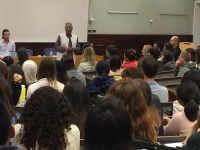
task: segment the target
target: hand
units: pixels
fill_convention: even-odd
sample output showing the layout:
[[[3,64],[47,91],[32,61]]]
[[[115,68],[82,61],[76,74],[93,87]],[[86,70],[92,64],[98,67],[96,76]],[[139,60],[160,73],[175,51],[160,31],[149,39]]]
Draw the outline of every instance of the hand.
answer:
[[[16,73],[13,75],[13,78],[14,82],[19,83],[21,83],[22,79],[22,76]]]
[[[1,56],[0,55],[0,59],[3,59],[5,57]]]
[[[176,64],[176,68],[177,67],[181,65],[180,63],[180,60],[177,60],[175,66]]]
[[[6,65],[6,63],[5,62],[0,60],[0,63],[2,63]]]
[[[164,57],[165,56],[163,56],[159,58],[158,61],[163,61]]]
[[[171,118],[165,117],[163,117],[163,121],[164,125],[167,125],[169,123],[170,119]]]
[[[72,51],[72,48],[70,47],[65,47],[65,50],[68,51]]]

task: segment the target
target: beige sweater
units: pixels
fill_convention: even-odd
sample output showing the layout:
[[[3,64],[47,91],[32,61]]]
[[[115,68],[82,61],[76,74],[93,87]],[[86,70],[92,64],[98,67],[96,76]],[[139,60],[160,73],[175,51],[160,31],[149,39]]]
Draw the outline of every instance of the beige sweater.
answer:
[[[187,136],[188,133],[191,127],[193,126],[194,122],[189,121],[186,117],[184,111],[183,111],[176,113],[172,118],[168,124],[164,127],[164,135],[169,136],[176,136],[174,135],[183,136]]]

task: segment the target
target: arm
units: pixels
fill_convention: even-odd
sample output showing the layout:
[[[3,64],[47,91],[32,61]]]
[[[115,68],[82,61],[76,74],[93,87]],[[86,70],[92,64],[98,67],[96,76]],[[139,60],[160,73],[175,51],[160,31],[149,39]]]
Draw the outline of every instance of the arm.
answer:
[[[186,138],[183,142],[183,146],[184,145],[186,144],[188,139],[192,134],[198,130],[198,125],[196,120],[194,123],[194,124],[188,133]]]
[[[65,51],[65,47],[63,46],[61,46],[61,42],[60,35],[59,35],[54,46],[54,47],[57,51],[62,52],[64,53]]]
[[[84,72],[84,69],[81,63],[80,63],[77,70],[82,71],[80,72]]]

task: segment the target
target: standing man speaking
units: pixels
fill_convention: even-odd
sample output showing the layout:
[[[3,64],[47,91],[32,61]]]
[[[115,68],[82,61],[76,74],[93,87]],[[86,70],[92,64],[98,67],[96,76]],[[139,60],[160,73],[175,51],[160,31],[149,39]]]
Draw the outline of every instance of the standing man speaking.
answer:
[[[72,33],[73,28],[72,23],[67,22],[65,25],[65,29],[66,33],[63,33],[59,35],[56,42],[54,47],[57,51],[57,60],[61,60],[62,56],[66,53],[71,53],[69,54],[73,55],[74,63],[76,58],[76,54],[80,49],[80,48],[77,35],[73,34]]]
[[[6,56],[9,56],[9,53],[12,51],[16,51],[15,42],[10,40],[9,41],[10,33],[8,29],[4,29],[2,32],[2,40],[0,42],[0,58],[2,58]]]

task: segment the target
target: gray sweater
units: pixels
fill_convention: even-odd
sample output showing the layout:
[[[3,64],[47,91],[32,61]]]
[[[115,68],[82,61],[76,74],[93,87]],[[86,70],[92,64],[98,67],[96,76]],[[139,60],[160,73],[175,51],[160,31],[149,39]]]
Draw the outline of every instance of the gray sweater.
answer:
[[[191,62],[193,63],[187,63],[182,65],[178,67],[175,67],[174,71],[174,75],[177,76],[183,76],[185,72],[192,70],[189,68],[191,67],[192,68],[196,67],[196,62]]]

